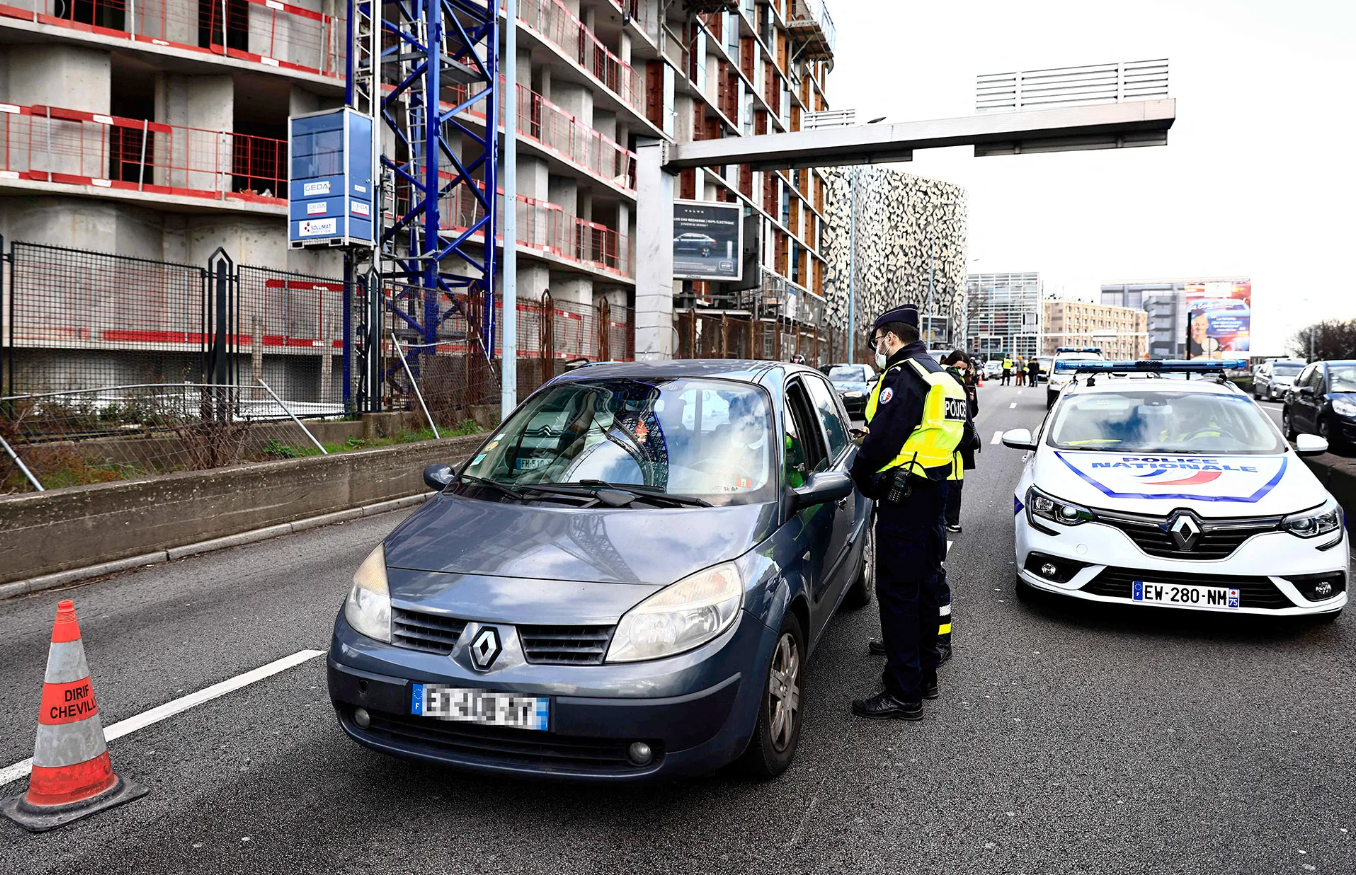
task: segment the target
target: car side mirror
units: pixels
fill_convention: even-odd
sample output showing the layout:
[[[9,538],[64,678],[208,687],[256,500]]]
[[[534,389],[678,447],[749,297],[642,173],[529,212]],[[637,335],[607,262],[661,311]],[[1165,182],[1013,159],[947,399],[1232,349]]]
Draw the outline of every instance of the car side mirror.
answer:
[[[854,486],[853,481],[846,473],[834,471],[813,473],[805,485],[793,490],[793,512],[804,508],[836,501],[847,497],[853,492]]]
[[[1300,433],[1297,437],[1295,443],[1296,453],[1301,456],[1314,456],[1322,454],[1329,450],[1329,442],[1322,437],[1314,434]]]
[[[1031,451],[1037,449],[1034,439],[1029,429],[1023,428],[1016,428],[1004,432],[1001,439],[1004,446],[1014,449]]]
[[[423,479],[428,488],[436,492],[440,492],[444,490],[454,477],[454,473],[451,467],[445,464],[433,464],[426,467],[423,471]]]
[[[1310,386],[1304,386],[1299,389],[1300,394],[1306,396],[1313,396],[1315,393],[1314,388]]]

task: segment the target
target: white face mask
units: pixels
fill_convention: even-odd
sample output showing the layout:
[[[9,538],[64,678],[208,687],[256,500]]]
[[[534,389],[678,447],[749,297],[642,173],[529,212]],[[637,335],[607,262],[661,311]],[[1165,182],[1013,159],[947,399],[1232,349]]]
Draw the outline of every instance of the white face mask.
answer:
[[[875,360],[877,368],[883,370],[887,364],[889,355],[888,351],[881,350],[888,350],[885,339],[883,337],[879,342],[874,345],[875,353]]]

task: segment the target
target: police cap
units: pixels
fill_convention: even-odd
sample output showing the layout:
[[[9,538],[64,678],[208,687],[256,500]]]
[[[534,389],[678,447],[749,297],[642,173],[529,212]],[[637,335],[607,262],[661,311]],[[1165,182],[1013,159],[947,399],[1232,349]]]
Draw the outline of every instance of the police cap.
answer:
[[[903,323],[917,328],[920,324],[919,313],[917,306],[912,304],[905,304],[885,312],[874,321],[869,337],[874,338],[877,331],[883,326],[890,323]]]

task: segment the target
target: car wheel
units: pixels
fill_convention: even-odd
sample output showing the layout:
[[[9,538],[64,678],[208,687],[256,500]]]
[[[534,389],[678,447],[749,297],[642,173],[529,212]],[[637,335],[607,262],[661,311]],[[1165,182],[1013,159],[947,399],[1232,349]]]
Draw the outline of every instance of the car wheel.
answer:
[[[1047,396],[1046,403],[1047,409],[1051,409],[1057,398],[1057,394],[1051,391],[1047,391]]]
[[[1285,438],[1291,442],[1297,439],[1298,434],[1294,426],[1290,408],[1287,406],[1282,409],[1282,428]]]
[[[1316,615],[1315,620],[1322,622],[1332,622],[1337,620],[1341,616],[1343,608],[1338,610]]]
[[[1330,425],[1326,416],[1320,416],[1318,420],[1318,435],[1329,442],[1329,452],[1335,452],[1346,449],[1345,443],[1339,435]]]
[[[753,735],[743,756],[745,766],[756,778],[771,779],[783,773],[791,763],[798,745],[803,713],[801,703],[803,697],[804,635],[796,615],[788,610],[780,629],[769,667],[766,684],[759,705],[759,716]]]
[[[1015,575],[1015,588],[1017,599],[1027,604],[1034,604],[1040,599],[1042,593],[1023,580],[1019,575]]]
[[[703,247],[701,250],[701,255],[704,257],[708,257],[712,251],[710,247]]]
[[[867,521],[864,536],[862,568],[857,578],[843,598],[842,605],[845,609],[856,610],[870,605],[875,582],[875,553],[874,516]]]

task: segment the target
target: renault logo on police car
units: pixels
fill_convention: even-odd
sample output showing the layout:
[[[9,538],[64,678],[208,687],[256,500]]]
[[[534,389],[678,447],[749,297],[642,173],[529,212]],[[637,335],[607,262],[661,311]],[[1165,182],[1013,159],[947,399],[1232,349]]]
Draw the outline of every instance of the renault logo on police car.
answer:
[[[1172,519],[1169,526],[1169,530],[1179,550],[1188,551],[1193,550],[1202,532],[1201,526],[1194,517],[1186,513],[1178,513]]]
[[[469,650],[472,663],[475,668],[482,671],[488,670],[503,650],[496,628],[487,626],[482,628],[472,641]]]

